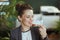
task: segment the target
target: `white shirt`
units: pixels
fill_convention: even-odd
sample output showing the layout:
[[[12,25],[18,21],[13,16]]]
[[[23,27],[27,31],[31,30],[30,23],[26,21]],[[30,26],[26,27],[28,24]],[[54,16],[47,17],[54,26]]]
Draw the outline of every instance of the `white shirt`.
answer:
[[[26,32],[22,32],[22,40],[32,40],[31,31],[30,30]]]

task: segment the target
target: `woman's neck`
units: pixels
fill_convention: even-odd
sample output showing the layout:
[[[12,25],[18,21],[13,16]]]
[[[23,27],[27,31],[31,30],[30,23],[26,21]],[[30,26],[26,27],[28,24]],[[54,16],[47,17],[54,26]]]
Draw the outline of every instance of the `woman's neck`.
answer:
[[[22,26],[21,30],[24,31],[22,32],[30,30],[30,27],[28,26],[22,25]]]

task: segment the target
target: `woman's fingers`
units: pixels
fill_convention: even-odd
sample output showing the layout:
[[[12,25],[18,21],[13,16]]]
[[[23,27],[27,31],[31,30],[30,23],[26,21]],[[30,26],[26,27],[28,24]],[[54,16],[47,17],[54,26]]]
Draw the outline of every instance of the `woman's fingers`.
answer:
[[[42,29],[46,30],[45,26],[44,25],[40,25],[40,29]]]
[[[44,25],[34,24],[33,25],[33,26],[38,27],[39,27],[40,35],[41,33],[42,38],[45,38],[47,36],[46,29]]]

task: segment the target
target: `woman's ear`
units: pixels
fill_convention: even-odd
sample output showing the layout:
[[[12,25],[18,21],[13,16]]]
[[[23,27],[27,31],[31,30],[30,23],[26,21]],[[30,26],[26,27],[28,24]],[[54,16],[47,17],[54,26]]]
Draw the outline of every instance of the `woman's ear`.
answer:
[[[18,20],[21,21],[22,21],[21,17],[19,16],[18,15]]]

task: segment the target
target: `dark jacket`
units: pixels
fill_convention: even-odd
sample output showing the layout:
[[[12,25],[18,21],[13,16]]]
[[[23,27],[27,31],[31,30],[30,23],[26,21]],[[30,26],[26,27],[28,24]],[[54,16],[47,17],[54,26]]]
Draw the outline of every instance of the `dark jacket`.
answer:
[[[11,40],[22,40],[21,30],[21,26],[17,28],[12,30],[11,32],[10,39]],[[42,38],[37,27],[32,27],[31,29],[30,27],[32,38],[32,40],[47,40],[49,39],[46,37],[43,39]]]

